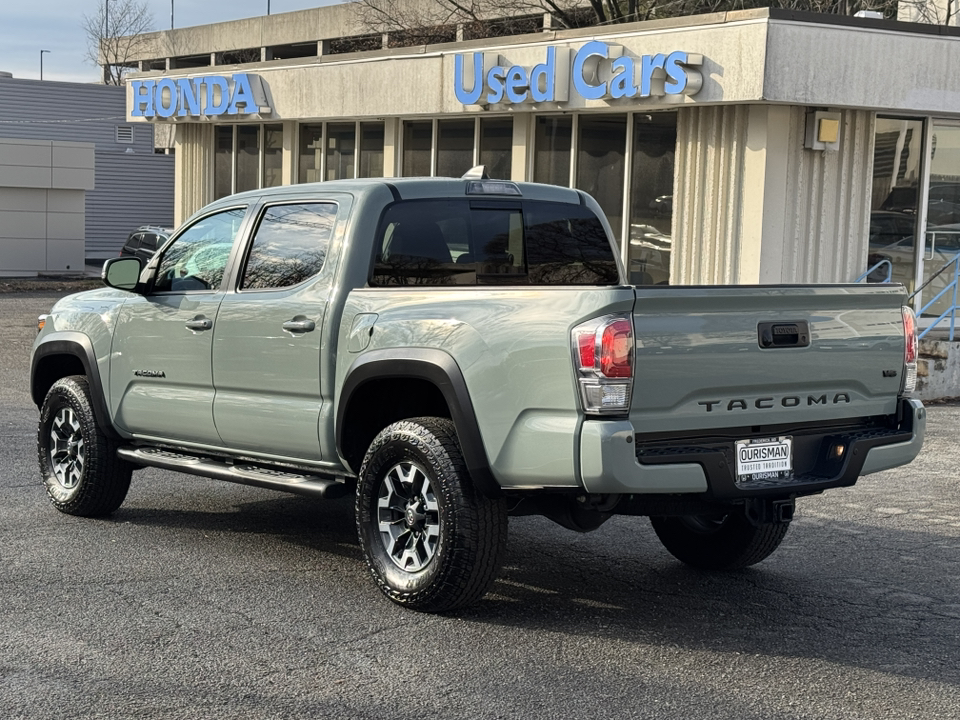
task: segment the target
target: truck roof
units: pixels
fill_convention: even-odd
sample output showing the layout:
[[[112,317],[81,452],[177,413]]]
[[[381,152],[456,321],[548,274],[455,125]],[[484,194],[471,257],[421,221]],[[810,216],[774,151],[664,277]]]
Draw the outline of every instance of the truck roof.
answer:
[[[239,201],[247,202],[260,197],[269,198],[315,193],[319,195],[336,192],[347,193],[357,196],[385,187],[391,187],[401,199],[419,199],[467,196],[467,183],[508,183],[519,190],[520,196],[498,193],[482,193],[474,196],[489,199],[527,199],[582,204],[583,199],[579,191],[564,187],[533,183],[496,180],[483,180],[459,178],[416,177],[373,178],[338,180],[290,185],[248,191],[220,199],[216,202],[217,206],[234,204]]]

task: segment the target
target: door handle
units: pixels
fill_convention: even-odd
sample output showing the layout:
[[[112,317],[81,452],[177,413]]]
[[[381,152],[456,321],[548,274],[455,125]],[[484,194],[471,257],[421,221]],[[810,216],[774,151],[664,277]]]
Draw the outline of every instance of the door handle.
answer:
[[[307,319],[302,319],[300,320],[291,320],[284,322],[282,326],[283,330],[294,333],[303,333],[313,331],[316,326],[314,321]]]
[[[186,322],[185,326],[189,329],[196,331],[208,330],[212,328],[213,323],[211,319],[203,317],[198,317]]]

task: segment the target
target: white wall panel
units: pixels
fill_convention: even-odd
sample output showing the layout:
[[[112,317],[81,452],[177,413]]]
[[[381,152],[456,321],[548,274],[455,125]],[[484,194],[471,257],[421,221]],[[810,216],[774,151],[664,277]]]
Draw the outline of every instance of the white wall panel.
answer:
[[[854,281],[866,267],[870,203],[874,114],[866,111],[843,111],[839,149],[836,153],[803,149],[805,108],[778,106],[683,108],[679,114],[671,275],[673,284],[829,283]]]
[[[803,150],[805,115],[804,108],[792,108],[790,120],[790,166],[787,174],[788,188],[786,195],[785,217],[789,219],[786,230],[781,276],[784,282],[852,282],[866,269],[872,173],[872,145],[875,114],[865,111],[843,111],[842,116],[840,146],[837,152]]]
[[[744,156],[748,127],[749,105],[682,108],[678,115],[678,133],[674,185],[673,247],[671,261],[671,284],[728,284],[740,282],[741,240],[740,228],[743,199]]]
[[[175,216],[174,222],[178,226],[194,213],[213,200],[213,190],[212,183],[214,163],[213,134],[213,127],[209,125],[185,124],[177,127],[176,144],[176,171]]]

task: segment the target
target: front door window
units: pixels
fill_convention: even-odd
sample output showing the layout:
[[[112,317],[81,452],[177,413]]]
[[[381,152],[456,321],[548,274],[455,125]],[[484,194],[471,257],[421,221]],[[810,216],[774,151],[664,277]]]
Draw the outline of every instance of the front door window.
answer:
[[[164,252],[157,270],[153,292],[178,292],[218,290],[221,283],[231,248],[245,213],[245,208],[236,208],[202,218],[178,236],[174,243]]]

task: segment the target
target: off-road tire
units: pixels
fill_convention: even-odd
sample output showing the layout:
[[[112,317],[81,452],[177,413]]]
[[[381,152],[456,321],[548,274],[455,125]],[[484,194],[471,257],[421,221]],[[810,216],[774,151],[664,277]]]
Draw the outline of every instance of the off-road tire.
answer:
[[[456,609],[478,601],[489,589],[498,574],[507,540],[507,512],[505,499],[490,499],[476,490],[467,471],[452,421],[444,418],[420,417],[393,423],[378,434],[367,451],[360,470],[356,498],[356,519],[359,539],[368,568],[381,591],[392,601],[407,608],[425,612],[441,612]],[[416,485],[429,488],[429,498],[421,505],[408,499],[406,508],[431,528],[430,544],[425,540],[420,544],[421,555],[407,557],[408,569],[401,566],[399,541],[389,553],[390,537],[381,533],[381,521],[413,536],[417,535],[417,525],[402,525],[407,515],[384,506],[402,498],[391,491],[399,476],[406,474],[413,477],[411,496],[416,495]],[[421,472],[428,480],[416,480]],[[432,543],[432,552],[426,547]]]
[[[41,409],[37,438],[39,469],[49,497],[55,508],[66,514],[89,517],[108,515],[120,507],[126,496],[130,485],[133,466],[117,458],[118,442],[106,436],[101,430],[94,416],[88,380],[83,376],[69,376],[56,381],[47,394]],[[77,438],[65,444],[72,448],[65,456],[63,437]],[[66,463],[58,463],[54,453],[62,460],[67,457]],[[56,434],[62,441],[54,439]]]
[[[651,517],[652,526],[664,547],[677,559],[693,567],[708,570],[737,570],[761,562],[777,549],[789,528],[789,523],[762,524],[758,526],[751,524],[742,511],[733,511],[720,520],[694,516],[684,517]]]

